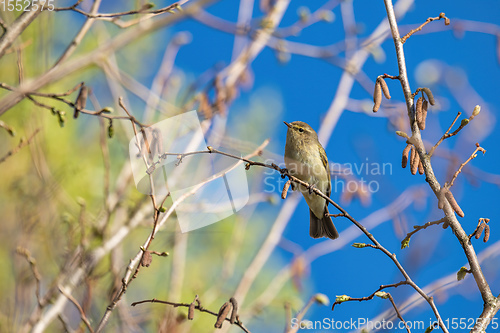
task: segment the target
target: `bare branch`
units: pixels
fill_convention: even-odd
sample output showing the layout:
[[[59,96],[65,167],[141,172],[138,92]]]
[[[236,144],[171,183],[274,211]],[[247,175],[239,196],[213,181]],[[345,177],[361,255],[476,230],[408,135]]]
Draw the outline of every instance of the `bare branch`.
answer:
[[[75,6],[67,7],[55,8],[54,11],[64,11],[71,10],[81,14],[85,16],[90,19],[111,18],[118,18],[124,16],[139,14],[161,14],[167,12],[174,13],[174,10],[178,10],[181,11],[181,6],[188,2],[190,0],[181,0],[165,7],[160,8],[155,10],[149,10],[152,8],[152,4],[148,3],[141,8],[140,9],[121,12],[113,13],[97,13],[97,11],[94,12],[93,10],[89,13],[79,9]]]
[[[403,46],[399,32],[398,27],[391,0],[384,0],[397,55],[400,81],[402,85],[412,132],[411,142],[417,150],[423,166],[427,182],[438,198],[441,192],[441,187],[434,174],[429,156],[426,154],[425,149],[415,115],[415,111],[413,103],[413,96],[409,85],[405,61]],[[475,252],[474,247],[470,243],[467,235],[458,221],[454,210],[448,200],[444,200],[442,208],[449,224],[460,243],[469,262],[471,270],[485,305],[482,317],[476,324],[472,332],[477,332],[484,331],[492,317],[483,317],[483,315],[493,316],[498,310],[497,301],[492,294],[489,286],[485,278]],[[439,325],[444,332],[448,332],[432,299],[421,294],[428,302],[431,306],[438,321]],[[477,109],[476,115],[480,112]]]
[[[431,149],[428,154],[430,156],[432,156],[437,147],[447,138],[451,137],[452,136],[456,134],[451,134],[449,133],[451,129],[462,113],[458,111],[457,115],[447,130],[434,146]],[[457,133],[459,132],[457,131],[456,131]]]
[[[404,44],[407,39],[415,33],[421,30],[424,26],[433,21],[442,19],[443,17],[445,20],[445,25],[449,25],[450,24],[450,20],[445,16],[445,13],[439,13],[441,14],[437,17],[430,17],[422,24],[417,28],[415,29],[413,29],[409,32],[403,37],[401,39],[401,43],[403,43]]]
[[[131,303],[131,306],[136,306],[145,303],[158,303],[168,305],[175,307],[186,307],[190,309],[194,309],[204,313],[208,313],[216,317],[219,317],[219,313],[209,310],[201,306],[198,298],[194,299],[198,302],[194,306],[194,302],[190,303],[181,303],[166,301],[155,299],[144,300]],[[251,333],[243,324],[238,317],[233,324],[231,322],[231,318],[224,318],[224,320],[239,327],[246,333]]]
[[[85,314],[84,310],[83,309],[75,298],[69,293],[64,290],[64,287],[60,286],[59,285],[59,289],[62,294],[66,297],[75,305],[79,312],[82,320],[85,324],[91,333],[95,333],[91,326],[90,322]]]
[[[484,148],[480,147],[479,143],[476,143],[476,148],[474,151],[467,160],[460,165],[458,169],[454,174],[447,187],[450,188],[453,186],[454,182],[458,176],[462,171],[463,167],[468,164],[471,160],[477,157],[477,152],[479,151],[483,153],[483,155],[484,155],[486,151]]]
[[[177,156],[180,160],[186,156],[197,154],[210,153],[220,154],[231,158],[243,161],[247,163],[247,167],[252,166],[259,166],[269,168],[275,170],[288,177],[291,181],[311,189],[312,192],[322,197],[330,203],[341,212],[342,216],[348,219],[368,237],[373,243],[373,247],[381,251],[391,259],[403,276],[405,277],[406,283],[410,285],[426,299],[435,313],[437,313],[437,317],[440,318],[432,298],[427,295],[413,282],[408,274],[396,258],[396,255],[391,253],[381,245],[371,233],[361,224],[349,214],[339,205],[330,198],[315,187],[311,188],[309,184],[289,174],[287,170],[281,168],[275,164],[268,164],[254,161],[217,150],[209,146],[206,151],[198,151],[186,153],[164,153],[161,157],[162,159],[168,156]],[[158,160],[154,165],[160,163]]]
[[[446,220],[446,218],[442,218],[442,219],[436,221],[432,221],[428,222],[421,226],[417,225],[414,226],[414,230],[408,233],[401,243],[402,243],[401,247],[402,249],[408,247],[409,242],[412,235],[421,230],[425,229],[430,226],[433,225],[438,225],[445,222]]]
[[[65,61],[41,75],[32,81],[26,82],[14,91],[0,100],[0,115],[4,113],[25,98],[24,92],[29,91],[36,91],[48,84],[62,79],[75,72],[91,65],[95,63],[104,56],[127,45],[135,40],[161,28],[172,24],[181,20],[196,12],[200,7],[209,2],[215,0],[198,0],[174,15],[165,16],[153,21],[148,25],[140,25],[133,29],[126,30],[108,42],[102,44],[94,50],[77,57],[71,60]],[[0,53],[2,50],[2,39],[0,42]],[[36,13],[32,11],[22,13],[26,16],[26,13]]]
[[[332,308],[332,312],[336,304],[337,305],[345,302],[354,301],[367,301],[372,300],[376,296],[385,299],[389,299],[395,311],[398,318],[403,322],[408,333],[411,333],[410,329],[406,322],[403,318],[390,293],[381,291],[388,288],[396,288],[399,286],[409,284],[408,281],[401,281],[393,284],[386,285],[382,285],[374,292],[370,295],[365,297],[357,298],[352,297],[345,295],[337,297],[337,300],[333,303]]]
[[[37,10],[32,9],[33,4],[28,7],[27,10],[23,11],[21,15],[10,25],[6,27],[2,22],[2,26],[6,32],[0,37],[0,57],[1,59],[7,50],[13,43],[16,39],[26,28],[30,24],[35,20],[38,15],[40,15],[43,10],[42,1],[40,1],[40,5],[37,5]]]
[[[43,306],[43,303],[40,294],[40,288],[41,276],[38,270],[36,259],[32,256],[30,251],[27,249],[22,247],[18,247],[16,251],[19,255],[23,256],[29,264],[33,275],[35,279],[36,286],[35,295],[37,299],[38,305],[39,307]]]
[[[481,108],[478,104],[474,109],[471,115],[468,119],[464,119],[462,120],[460,125],[454,132],[450,133],[451,129],[462,113],[458,112],[457,116],[455,118],[448,129],[435,145],[432,147],[428,154],[430,158],[431,157],[436,149],[443,141],[444,140],[448,138],[456,135],[467,125],[480,113]]]
[[[7,154],[0,158],[0,163],[4,162],[6,160],[10,157],[15,154],[24,147],[28,145],[34,138],[36,134],[40,131],[40,128],[39,128],[35,130],[27,140],[21,139],[20,142],[17,147],[16,147],[8,152]]]

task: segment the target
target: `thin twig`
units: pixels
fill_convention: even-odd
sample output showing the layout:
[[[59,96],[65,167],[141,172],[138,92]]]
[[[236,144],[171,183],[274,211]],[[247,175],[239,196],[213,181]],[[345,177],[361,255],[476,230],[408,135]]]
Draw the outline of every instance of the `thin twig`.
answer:
[[[65,291],[64,287],[60,286],[59,285],[59,289],[62,294],[66,297],[75,305],[79,312],[81,316],[82,321],[83,321],[91,333],[95,333],[83,309],[78,302],[71,294],[66,291]]]
[[[83,81],[64,93],[44,93],[32,91],[26,93],[26,94],[36,96],[51,98],[57,99],[59,97],[64,97],[69,95],[81,88],[82,84],[83,85]],[[1,84],[0,82],[0,88],[6,89],[7,90],[14,91],[17,89],[16,88],[2,82]],[[59,100],[65,102],[66,102],[66,100],[58,99]]]
[[[405,283],[410,285],[426,299],[435,313],[437,313],[437,319],[441,318],[438,313],[432,298],[425,294],[410,277],[398,260],[395,254],[390,252],[378,242],[374,236],[361,224],[329,197],[316,188],[312,187],[311,191],[320,196],[326,200],[341,212],[342,215],[358,227],[374,244],[369,247],[373,247],[381,251],[391,259],[401,273],[405,278]],[[247,163],[247,169],[251,166],[260,166],[275,170],[288,177],[291,181],[306,187],[310,188],[309,184],[289,174],[287,170],[281,168],[274,163],[269,164],[253,161],[242,157],[217,150],[209,146],[206,151],[199,151],[184,153],[164,153],[160,158],[164,158],[167,156],[178,156],[179,160],[181,160],[187,156],[198,154],[212,153],[219,154],[235,159],[243,161]],[[154,165],[158,164],[161,161],[156,161]]]
[[[116,293],[101,319],[96,329],[96,333],[101,332],[104,328],[111,315],[112,311],[114,310],[124,294],[125,293],[130,282],[136,278],[142,266],[140,263],[144,257],[151,244],[158,229],[159,213],[159,208],[156,203],[156,198],[154,193],[153,180],[151,173],[149,176],[150,184],[152,191],[150,197],[152,201],[153,209],[153,226],[152,231],[145,244],[141,248],[139,263],[135,266],[135,270],[128,280],[126,278],[122,279],[122,285],[119,291]],[[127,109],[123,102],[123,98],[119,97],[119,106],[125,111],[132,125],[137,141],[138,141],[138,132],[136,126],[136,122],[138,122],[134,116]],[[147,168],[149,168],[148,162],[144,154],[140,151],[142,157]],[[127,269],[126,275],[131,273],[132,268],[132,260],[129,266],[131,270]],[[144,136],[144,140],[146,140],[142,124],[140,128]],[[140,142],[137,142],[138,147],[141,150]]]
[[[34,96],[48,98],[52,99],[56,101],[61,102],[67,105],[72,108],[76,107],[74,102],[68,99],[64,98],[82,87],[83,82],[78,84],[74,87],[67,91],[62,93],[44,93],[32,91],[26,92],[25,91],[24,96],[34,104],[38,106],[46,109],[51,111],[55,110],[55,107],[41,102],[33,97]],[[96,116],[110,120],[128,120],[132,121],[141,128],[148,127],[148,125],[141,123],[137,118],[129,116],[115,116],[107,114],[106,109],[102,109],[98,111],[94,111],[85,109],[82,109],[78,112],[92,116]],[[16,91],[17,89],[5,83],[0,83],[0,88],[12,91]]]
[[[371,300],[375,297],[378,292],[388,288],[396,288],[402,285],[406,285],[410,284],[406,281],[399,281],[401,282],[385,285],[380,285],[378,289],[368,296],[363,297],[359,298],[349,297],[349,299],[339,301],[335,301],[332,306],[332,310],[334,309],[335,305],[337,305],[345,302],[354,301],[366,301]]]
[[[9,134],[10,135],[13,137],[15,136],[15,132],[14,128],[10,126],[4,122],[0,120],[0,128],[4,128]]]
[[[442,19],[443,17],[445,20],[445,25],[449,25],[450,24],[450,20],[445,16],[445,13],[439,13],[441,14],[437,17],[430,17],[422,24],[418,27],[414,29],[413,29],[409,32],[403,37],[401,39],[401,43],[403,43],[404,44],[407,39],[415,33],[421,30],[424,26],[433,21]]]
[[[470,161],[476,157],[477,157],[477,152],[480,151],[484,154],[483,155],[485,154],[486,150],[483,148],[477,143],[476,144],[476,148],[474,151],[467,160],[460,165],[458,169],[454,174],[447,187],[450,188],[453,186],[454,182],[462,171],[463,167],[469,163]]]
[[[163,215],[161,220],[159,220],[159,209],[154,201],[154,223],[152,231],[139,252],[130,262],[123,277],[121,287],[114,297],[112,301],[108,306],[95,331],[98,333],[102,331],[110,317],[112,312],[126,291],[131,281],[135,279],[137,276],[141,267],[140,263],[145,252],[149,247],[159,229],[176,208],[184,199],[193,194],[200,188],[206,184],[218,178],[222,177],[223,173],[220,173],[197,185],[188,192],[185,193],[174,202],[167,212]],[[260,154],[265,147],[270,142],[267,140],[253,152],[245,157],[241,157],[224,153],[227,156],[242,160],[243,161],[250,161],[249,158]],[[120,105],[128,115],[133,125],[134,124],[133,119],[135,119],[126,108],[121,98],[119,100]],[[137,128],[134,133],[138,133]],[[235,168],[238,164],[237,162],[234,166]]]
[[[92,19],[113,18],[118,18],[124,16],[139,14],[159,14],[167,12],[171,12],[172,13],[174,9],[180,10],[180,6],[184,4],[190,0],[182,0],[167,6],[154,10],[147,10],[150,8],[150,4],[147,4],[140,9],[114,13],[88,13],[73,6],[67,7],[55,8],[54,11],[64,11],[71,10],[81,14],[87,17]]]
[[[405,326],[406,329],[408,333],[411,333],[410,329],[408,325],[404,319],[403,318],[400,312],[395,303],[391,294],[389,293],[388,292],[388,297],[391,303],[392,304],[398,318],[402,321]]]
[[[174,307],[185,307],[190,308],[190,306],[192,307],[191,303],[181,303],[166,301],[155,299],[148,299],[150,300],[145,300],[134,302],[130,305],[132,306],[136,306],[140,304],[147,303],[158,303],[163,304],[170,305]],[[202,307],[200,303],[197,303],[193,308],[201,312],[208,313],[216,317],[218,317],[218,313],[215,312]],[[233,324],[241,328],[244,332],[249,333],[251,332],[245,327],[238,317]],[[224,320],[230,322],[231,324],[231,319],[229,318],[225,318]]]
[[[406,242],[406,246],[402,245],[402,247],[406,247],[412,235],[421,230],[425,229],[430,226],[434,225],[438,225],[446,221],[446,218],[442,218],[442,219],[436,221],[432,221],[428,222],[423,225],[416,225],[414,226],[414,230],[408,233],[407,234],[405,238],[402,242],[402,244],[405,244]]]
[[[78,0],[76,3],[71,6],[67,7],[63,7],[55,8],[54,10],[56,11],[71,10],[77,7],[80,3],[84,1],[85,0]]]
[[[398,318],[403,322],[408,333],[411,333],[410,329],[406,322],[403,318],[390,293],[386,292],[379,294],[383,289],[392,288],[396,288],[399,286],[409,284],[407,281],[402,281],[392,284],[386,285],[382,285],[374,292],[370,295],[365,297],[357,298],[350,297],[344,298],[339,298],[334,302],[332,306],[332,310],[334,309],[335,305],[351,301],[367,301],[371,300],[376,296],[383,298],[389,299],[395,311]]]
[[[40,130],[40,128],[37,128],[31,135],[27,140],[25,140],[21,139],[21,140],[17,147],[16,147],[10,151],[0,159],[0,163],[2,163],[3,162],[16,153],[21,149],[26,146],[33,140],[35,136]]]
[[[462,113],[460,112],[458,112],[455,118],[447,130],[434,146],[431,149],[428,154],[430,158],[430,156],[432,156],[437,147],[446,139],[452,136],[457,134],[459,130],[455,131],[451,134],[449,133],[452,128]]]
[[[171,15],[165,16],[153,21],[149,24],[141,26],[135,29],[128,29],[117,35],[109,41],[101,44],[95,49],[72,59],[61,63],[60,65],[49,70],[31,81],[26,81],[19,89],[7,95],[0,100],[0,115],[4,113],[25,98],[24,91],[36,91],[49,84],[58,81],[79,70],[94,64],[100,59],[107,57],[110,53],[122,48],[132,42],[165,26],[167,26],[186,18],[198,11],[200,7],[214,0],[197,0],[180,12],[175,15]],[[3,53],[2,39],[0,39],[0,58]],[[23,12],[26,13],[34,13],[32,12]]]
[[[40,308],[43,304],[40,294],[40,290],[41,276],[38,270],[37,265],[36,259],[32,256],[30,251],[27,249],[22,247],[18,247],[16,251],[19,255],[22,255],[26,259],[30,266],[30,268],[35,279],[36,286],[35,295],[37,299],[38,305]]]

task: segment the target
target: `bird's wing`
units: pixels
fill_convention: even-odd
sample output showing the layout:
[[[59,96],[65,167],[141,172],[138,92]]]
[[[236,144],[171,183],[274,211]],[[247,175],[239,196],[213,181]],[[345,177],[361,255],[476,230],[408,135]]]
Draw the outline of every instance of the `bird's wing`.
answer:
[[[330,197],[331,191],[331,180],[329,167],[328,160],[326,153],[324,149],[320,144],[319,147],[319,152],[323,165],[325,168],[327,172],[328,182],[327,189],[325,194],[329,197]]]

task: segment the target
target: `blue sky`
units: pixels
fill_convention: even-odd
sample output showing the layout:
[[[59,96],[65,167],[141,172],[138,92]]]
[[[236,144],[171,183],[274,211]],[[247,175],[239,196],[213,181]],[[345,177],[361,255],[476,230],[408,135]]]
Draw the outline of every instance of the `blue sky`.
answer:
[[[459,136],[447,140],[442,146],[443,150],[454,150],[463,162],[474,149],[474,143],[478,140],[488,153],[473,160],[473,166],[493,174],[499,174],[498,134],[496,120],[499,85],[498,44],[496,36],[478,32],[453,33],[449,28],[441,32],[413,35],[405,45],[406,61],[412,89],[416,89],[421,81],[430,79],[424,69],[431,65],[442,73],[442,79],[431,86],[443,110],[430,112],[424,138],[433,144],[446,129],[459,110],[469,114],[476,104],[482,104],[485,118],[477,128],[469,126]],[[229,124],[239,123],[256,93],[271,94],[282,103],[282,111],[267,109],[270,125],[264,129],[273,141],[272,149],[279,155],[284,144],[286,128],[281,121],[303,120],[317,129],[333,98],[342,70],[322,60],[293,55],[287,64],[278,63],[274,50],[265,49],[251,65],[256,80],[249,90],[244,91],[230,109]],[[339,163],[393,163],[392,175],[366,176],[380,183],[380,190],[373,196],[371,205],[364,207],[357,200],[344,207],[355,217],[361,219],[392,202],[409,186],[421,186],[424,192],[421,202],[406,209],[402,215],[409,227],[441,218],[436,201],[422,176],[411,176],[409,170],[400,168],[401,152],[406,144],[394,134],[386,118],[344,111],[326,149],[330,160]],[[367,296],[381,284],[398,282],[403,279],[388,258],[373,249],[356,249],[348,246],[313,262],[309,285],[303,292],[304,300],[313,292],[323,292],[333,300],[336,295],[346,294],[356,297]],[[394,231],[393,223],[389,221],[374,229],[373,233],[390,251],[395,252],[416,282],[422,286],[458,270],[467,261],[451,231],[437,227],[429,228],[413,237],[408,249],[400,250],[401,236]],[[189,21],[176,26],[177,31],[189,30],[193,35],[193,43],[181,49],[176,63],[179,69],[198,75],[220,61],[230,61],[234,36],[207,28],[195,22]],[[482,182],[473,185],[461,176],[453,190],[467,216],[461,221],[468,233],[473,231],[479,217],[489,217],[493,221],[490,243],[474,242],[477,253],[494,242],[500,235],[495,223],[500,217],[496,206],[499,196],[498,186]],[[428,17],[444,12],[452,20],[467,20],[497,24],[500,7],[499,1],[484,1],[472,3],[468,1],[418,1],[400,23],[403,32],[408,31],[408,26],[421,23]],[[473,318],[480,314],[482,301],[472,280],[470,276],[450,292],[434,295],[439,308],[445,318]],[[354,316],[370,318],[390,306],[389,301],[377,299],[370,302],[341,304],[333,313],[328,307],[314,307],[308,318],[314,320],[333,317],[339,320],[348,320]],[[302,31],[299,35],[288,40],[317,45],[328,45],[343,40],[344,34],[339,7],[334,9],[336,20],[331,24],[320,22]],[[354,13],[360,29],[359,39],[367,37],[385,16],[383,1],[354,1]],[[319,242],[307,235],[308,210],[302,201],[283,236],[305,249]],[[382,45],[386,60],[379,64],[371,57],[362,69],[372,81],[382,73],[397,74],[394,45],[389,38]],[[238,1],[226,0],[208,9],[210,13],[234,22],[237,16]],[[282,27],[296,22],[298,6],[307,6],[313,11],[325,1],[293,1],[283,18]],[[484,269],[494,294],[499,292],[498,258],[492,258]],[[433,163],[439,182],[444,183],[448,176],[449,161],[436,156]],[[405,319],[430,320],[433,316],[428,305],[422,305],[405,315]],[[449,85],[465,78],[480,98],[466,98],[461,91],[465,83],[449,90]],[[372,96],[356,83],[349,97],[359,100],[370,100]],[[412,291],[409,287],[401,287],[392,291],[396,302],[404,300]],[[403,100],[398,82],[388,82],[394,100]],[[340,232],[351,225],[347,220],[335,219]],[[432,30],[445,24],[441,22],[433,22],[424,29]],[[259,332],[266,330],[257,322],[249,326]],[[278,250],[278,254],[286,259],[292,256],[285,250]],[[360,236],[356,241],[367,242],[366,237]],[[333,194],[333,199],[339,201],[339,194]]]

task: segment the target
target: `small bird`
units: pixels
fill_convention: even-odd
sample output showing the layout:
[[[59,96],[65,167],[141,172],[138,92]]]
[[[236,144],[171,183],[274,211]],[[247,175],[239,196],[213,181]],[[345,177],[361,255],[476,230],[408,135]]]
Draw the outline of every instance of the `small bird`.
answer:
[[[327,207],[328,203],[325,199],[318,195],[310,191],[312,187],[315,187],[327,196],[331,195],[331,188],[330,175],[327,156],[324,149],[320,143],[316,132],[307,123],[300,121],[296,121],[291,123],[284,122],[288,127],[284,158],[286,167],[290,175],[294,176],[301,180],[311,185],[310,189],[303,186],[298,186],[300,191],[303,195],[310,209],[310,236],[316,238],[327,237],[331,239],[337,239],[339,235],[328,213]],[[292,190],[296,189],[292,182]]]

